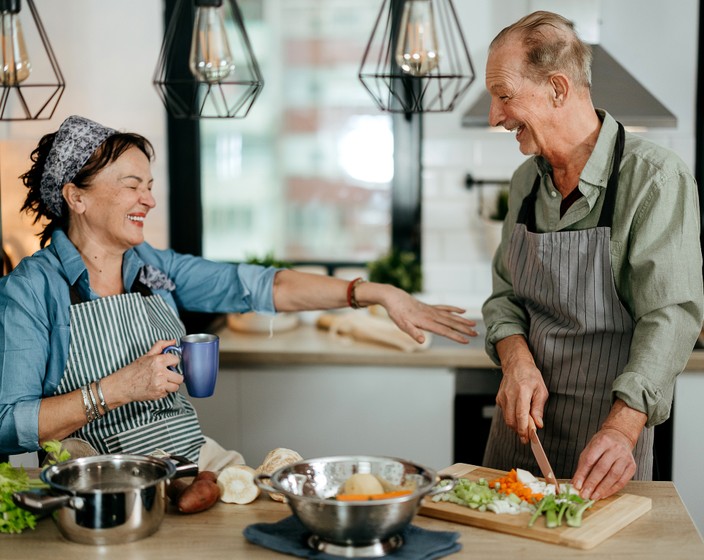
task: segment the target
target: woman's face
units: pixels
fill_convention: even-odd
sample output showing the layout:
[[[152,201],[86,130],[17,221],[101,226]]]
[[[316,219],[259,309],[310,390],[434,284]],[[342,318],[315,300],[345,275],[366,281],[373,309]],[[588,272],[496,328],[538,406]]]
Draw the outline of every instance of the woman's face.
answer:
[[[91,241],[99,243],[107,249],[113,249],[124,251],[139,244],[144,241],[143,229],[145,220],[150,210],[155,207],[155,201],[151,191],[153,183],[149,159],[140,149],[133,147],[124,152],[118,159],[101,170],[93,179],[89,187],[85,189],[80,189],[80,204],[75,205],[70,226],[77,228],[79,233],[88,235]]]

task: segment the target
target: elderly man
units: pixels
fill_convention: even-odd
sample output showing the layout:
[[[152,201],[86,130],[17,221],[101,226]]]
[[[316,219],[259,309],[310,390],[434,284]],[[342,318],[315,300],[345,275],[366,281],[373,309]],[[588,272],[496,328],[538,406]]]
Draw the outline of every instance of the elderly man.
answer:
[[[674,153],[626,132],[606,111],[594,109],[590,95],[591,51],[564,17],[548,12],[534,12],[500,32],[490,46],[485,81],[491,95],[490,124],[514,131],[522,154],[531,155],[516,171],[511,179],[509,213],[493,264],[493,292],[482,308],[487,327],[487,350],[503,373],[484,464],[496,468],[538,468],[526,443],[532,426],[537,426],[558,478],[570,478],[583,497],[600,499],[619,491],[631,479],[652,480],[653,456],[653,427],[669,418],[676,376],[683,370],[702,326],[704,304],[698,197],[694,176]]]

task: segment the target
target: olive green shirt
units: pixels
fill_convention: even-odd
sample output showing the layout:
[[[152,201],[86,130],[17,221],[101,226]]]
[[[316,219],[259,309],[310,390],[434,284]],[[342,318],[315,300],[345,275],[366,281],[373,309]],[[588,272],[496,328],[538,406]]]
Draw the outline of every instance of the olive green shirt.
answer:
[[[676,377],[684,369],[701,329],[704,316],[704,300],[700,238],[700,214],[696,181],[684,162],[671,151],[627,132],[620,170],[610,243],[611,262],[616,288],[621,301],[633,318],[635,324],[628,363],[612,385],[612,398],[620,398],[630,407],[648,414],[647,426],[660,424],[669,417]],[[527,312],[514,292],[507,263],[508,244],[523,199],[530,192],[537,173],[542,177],[535,208],[536,226],[539,232],[589,229],[597,226],[611,167],[618,124],[607,112],[596,110],[603,122],[595,148],[580,176],[578,187],[582,195],[560,218],[561,194],[554,188],[548,162],[540,156],[530,158],[515,171],[510,184],[509,212],[503,227],[502,241],[493,259],[493,290],[482,310],[486,326],[486,351],[496,364],[501,365],[494,345],[500,340],[516,333],[527,336],[529,325]]]

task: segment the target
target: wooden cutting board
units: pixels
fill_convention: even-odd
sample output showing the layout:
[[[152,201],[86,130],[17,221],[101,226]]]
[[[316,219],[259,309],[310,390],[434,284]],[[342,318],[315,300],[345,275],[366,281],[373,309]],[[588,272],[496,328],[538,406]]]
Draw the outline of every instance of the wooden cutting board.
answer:
[[[598,545],[647,512],[652,508],[652,502],[650,498],[624,493],[618,493],[608,498],[598,501],[584,514],[581,527],[575,528],[567,526],[563,521],[562,527],[552,528],[545,527],[543,518],[537,520],[533,526],[529,527],[530,513],[512,514],[496,514],[490,511],[482,512],[447,502],[433,502],[431,498],[425,498],[421,505],[419,514],[444,520],[512,534],[519,536],[580,549],[590,549]],[[490,480],[506,474],[505,472],[467,464],[457,463],[439,472],[443,474],[451,474],[458,478],[464,478],[474,481],[483,478]]]

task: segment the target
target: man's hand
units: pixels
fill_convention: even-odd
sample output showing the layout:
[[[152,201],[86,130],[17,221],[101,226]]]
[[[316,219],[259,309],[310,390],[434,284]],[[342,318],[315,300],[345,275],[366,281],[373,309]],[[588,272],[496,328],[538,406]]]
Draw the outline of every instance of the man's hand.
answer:
[[[602,427],[592,438],[580,455],[578,466],[571,482],[583,498],[597,500],[611,496],[623,488],[631,479],[636,471],[636,463],[632,453],[647,419],[645,414],[629,407],[622,401],[617,399]]]
[[[506,425],[518,434],[522,443],[528,443],[528,431],[531,417],[538,428],[543,428],[543,415],[544,407],[548,397],[548,392],[540,371],[536,366],[524,337],[520,335],[514,335],[501,340],[496,344],[496,350],[500,358],[503,374],[499,389],[497,393],[496,402],[501,407]]]

